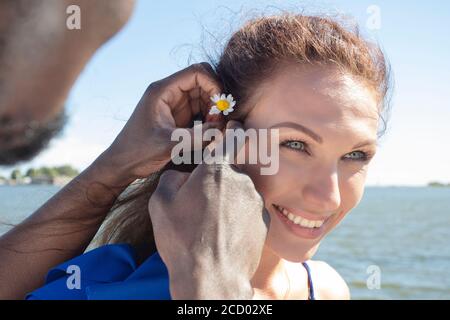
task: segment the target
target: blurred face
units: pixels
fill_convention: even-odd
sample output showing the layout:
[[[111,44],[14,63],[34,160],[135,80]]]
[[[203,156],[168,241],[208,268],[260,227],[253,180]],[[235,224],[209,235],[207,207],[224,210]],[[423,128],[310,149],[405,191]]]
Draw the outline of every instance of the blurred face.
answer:
[[[254,106],[244,121],[244,128],[278,128],[280,136],[279,165],[278,173],[274,175],[261,175],[259,165],[245,165],[244,169],[251,177],[265,201],[265,205],[271,216],[271,223],[266,246],[283,259],[294,261],[303,261],[312,257],[324,236],[330,232],[361,199],[363,192],[369,163],[376,151],[376,144],[378,124],[377,102],[374,94],[361,82],[330,67],[290,66],[283,69],[260,89],[254,101]]]
[[[135,0],[123,0],[75,1],[81,7],[83,26],[81,32],[70,30],[62,24],[70,15],[66,14],[66,9],[72,1],[36,1],[17,0],[0,2],[0,165],[12,165],[21,161],[29,160],[45,147],[51,138],[60,132],[65,120],[64,103],[71,88],[84,67],[96,50],[122,28],[131,15]]]
[[[39,153],[49,142],[52,138],[61,132],[66,120],[65,110],[61,110],[55,117],[48,121],[44,122],[25,120],[20,117],[2,116],[0,111],[0,165],[12,165],[21,161],[29,160]]]

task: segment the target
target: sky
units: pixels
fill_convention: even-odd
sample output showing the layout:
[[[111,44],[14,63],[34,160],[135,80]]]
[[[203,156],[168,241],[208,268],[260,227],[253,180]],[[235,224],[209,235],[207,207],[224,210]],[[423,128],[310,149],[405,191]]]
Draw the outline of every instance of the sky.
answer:
[[[202,59],[198,54],[205,31],[223,38],[240,25],[242,16],[248,16],[255,10],[269,13],[284,10],[329,13],[339,12],[353,17],[360,25],[363,34],[381,45],[391,64],[395,81],[391,114],[387,132],[380,142],[377,154],[370,164],[367,185],[385,186],[390,185],[424,185],[431,181],[450,182],[450,66],[450,2],[446,1],[293,1],[231,1],[222,2],[213,0],[184,1],[176,0],[156,1],[138,0],[133,16],[123,30],[99,50],[83,71],[72,90],[67,101],[67,109],[71,119],[63,134],[52,142],[48,148],[32,161],[14,167],[0,168],[0,175],[8,175],[13,168],[25,169],[32,167],[69,164],[83,171],[103,150],[109,146],[122,128],[148,85]],[[81,12],[81,28],[83,21],[83,12]]]

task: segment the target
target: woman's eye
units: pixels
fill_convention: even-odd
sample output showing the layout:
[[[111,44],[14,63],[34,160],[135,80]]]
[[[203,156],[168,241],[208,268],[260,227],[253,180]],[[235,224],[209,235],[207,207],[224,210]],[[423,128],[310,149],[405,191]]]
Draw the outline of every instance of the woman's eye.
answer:
[[[359,161],[364,162],[369,161],[371,157],[370,154],[363,151],[354,151],[347,154],[343,157],[345,160],[352,161]],[[282,142],[282,146],[288,147],[290,149],[297,151],[304,152],[309,154],[307,150],[307,146],[305,142],[297,140],[289,140]]]
[[[358,160],[363,161],[367,159],[367,154],[365,152],[359,151],[354,151],[350,153],[343,157],[349,160]]]
[[[304,142],[300,141],[287,141],[283,143],[283,144],[288,147],[295,150],[304,151],[306,147]]]

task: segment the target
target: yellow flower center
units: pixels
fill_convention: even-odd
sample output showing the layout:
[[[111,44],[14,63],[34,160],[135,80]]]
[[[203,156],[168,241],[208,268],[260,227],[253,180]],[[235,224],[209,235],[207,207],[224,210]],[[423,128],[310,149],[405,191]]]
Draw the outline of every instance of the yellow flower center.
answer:
[[[228,101],[226,100],[219,100],[219,102],[218,100],[216,104],[217,108],[221,111],[225,111],[224,110],[228,109],[229,105],[230,105]]]

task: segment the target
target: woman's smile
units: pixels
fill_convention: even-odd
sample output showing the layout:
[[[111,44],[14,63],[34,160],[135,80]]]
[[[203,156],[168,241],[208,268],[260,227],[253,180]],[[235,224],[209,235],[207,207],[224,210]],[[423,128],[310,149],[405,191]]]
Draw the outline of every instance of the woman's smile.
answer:
[[[303,212],[296,211],[295,214],[287,209],[279,205],[273,204],[277,217],[282,221],[284,226],[291,232],[297,236],[303,238],[311,239],[315,239],[321,237],[325,232],[327,228],[326,227],[332,215],[328,216],[319,216],[313,219],[308,219],[304,216]],[[312,215],[308,215],[309,218]]]

